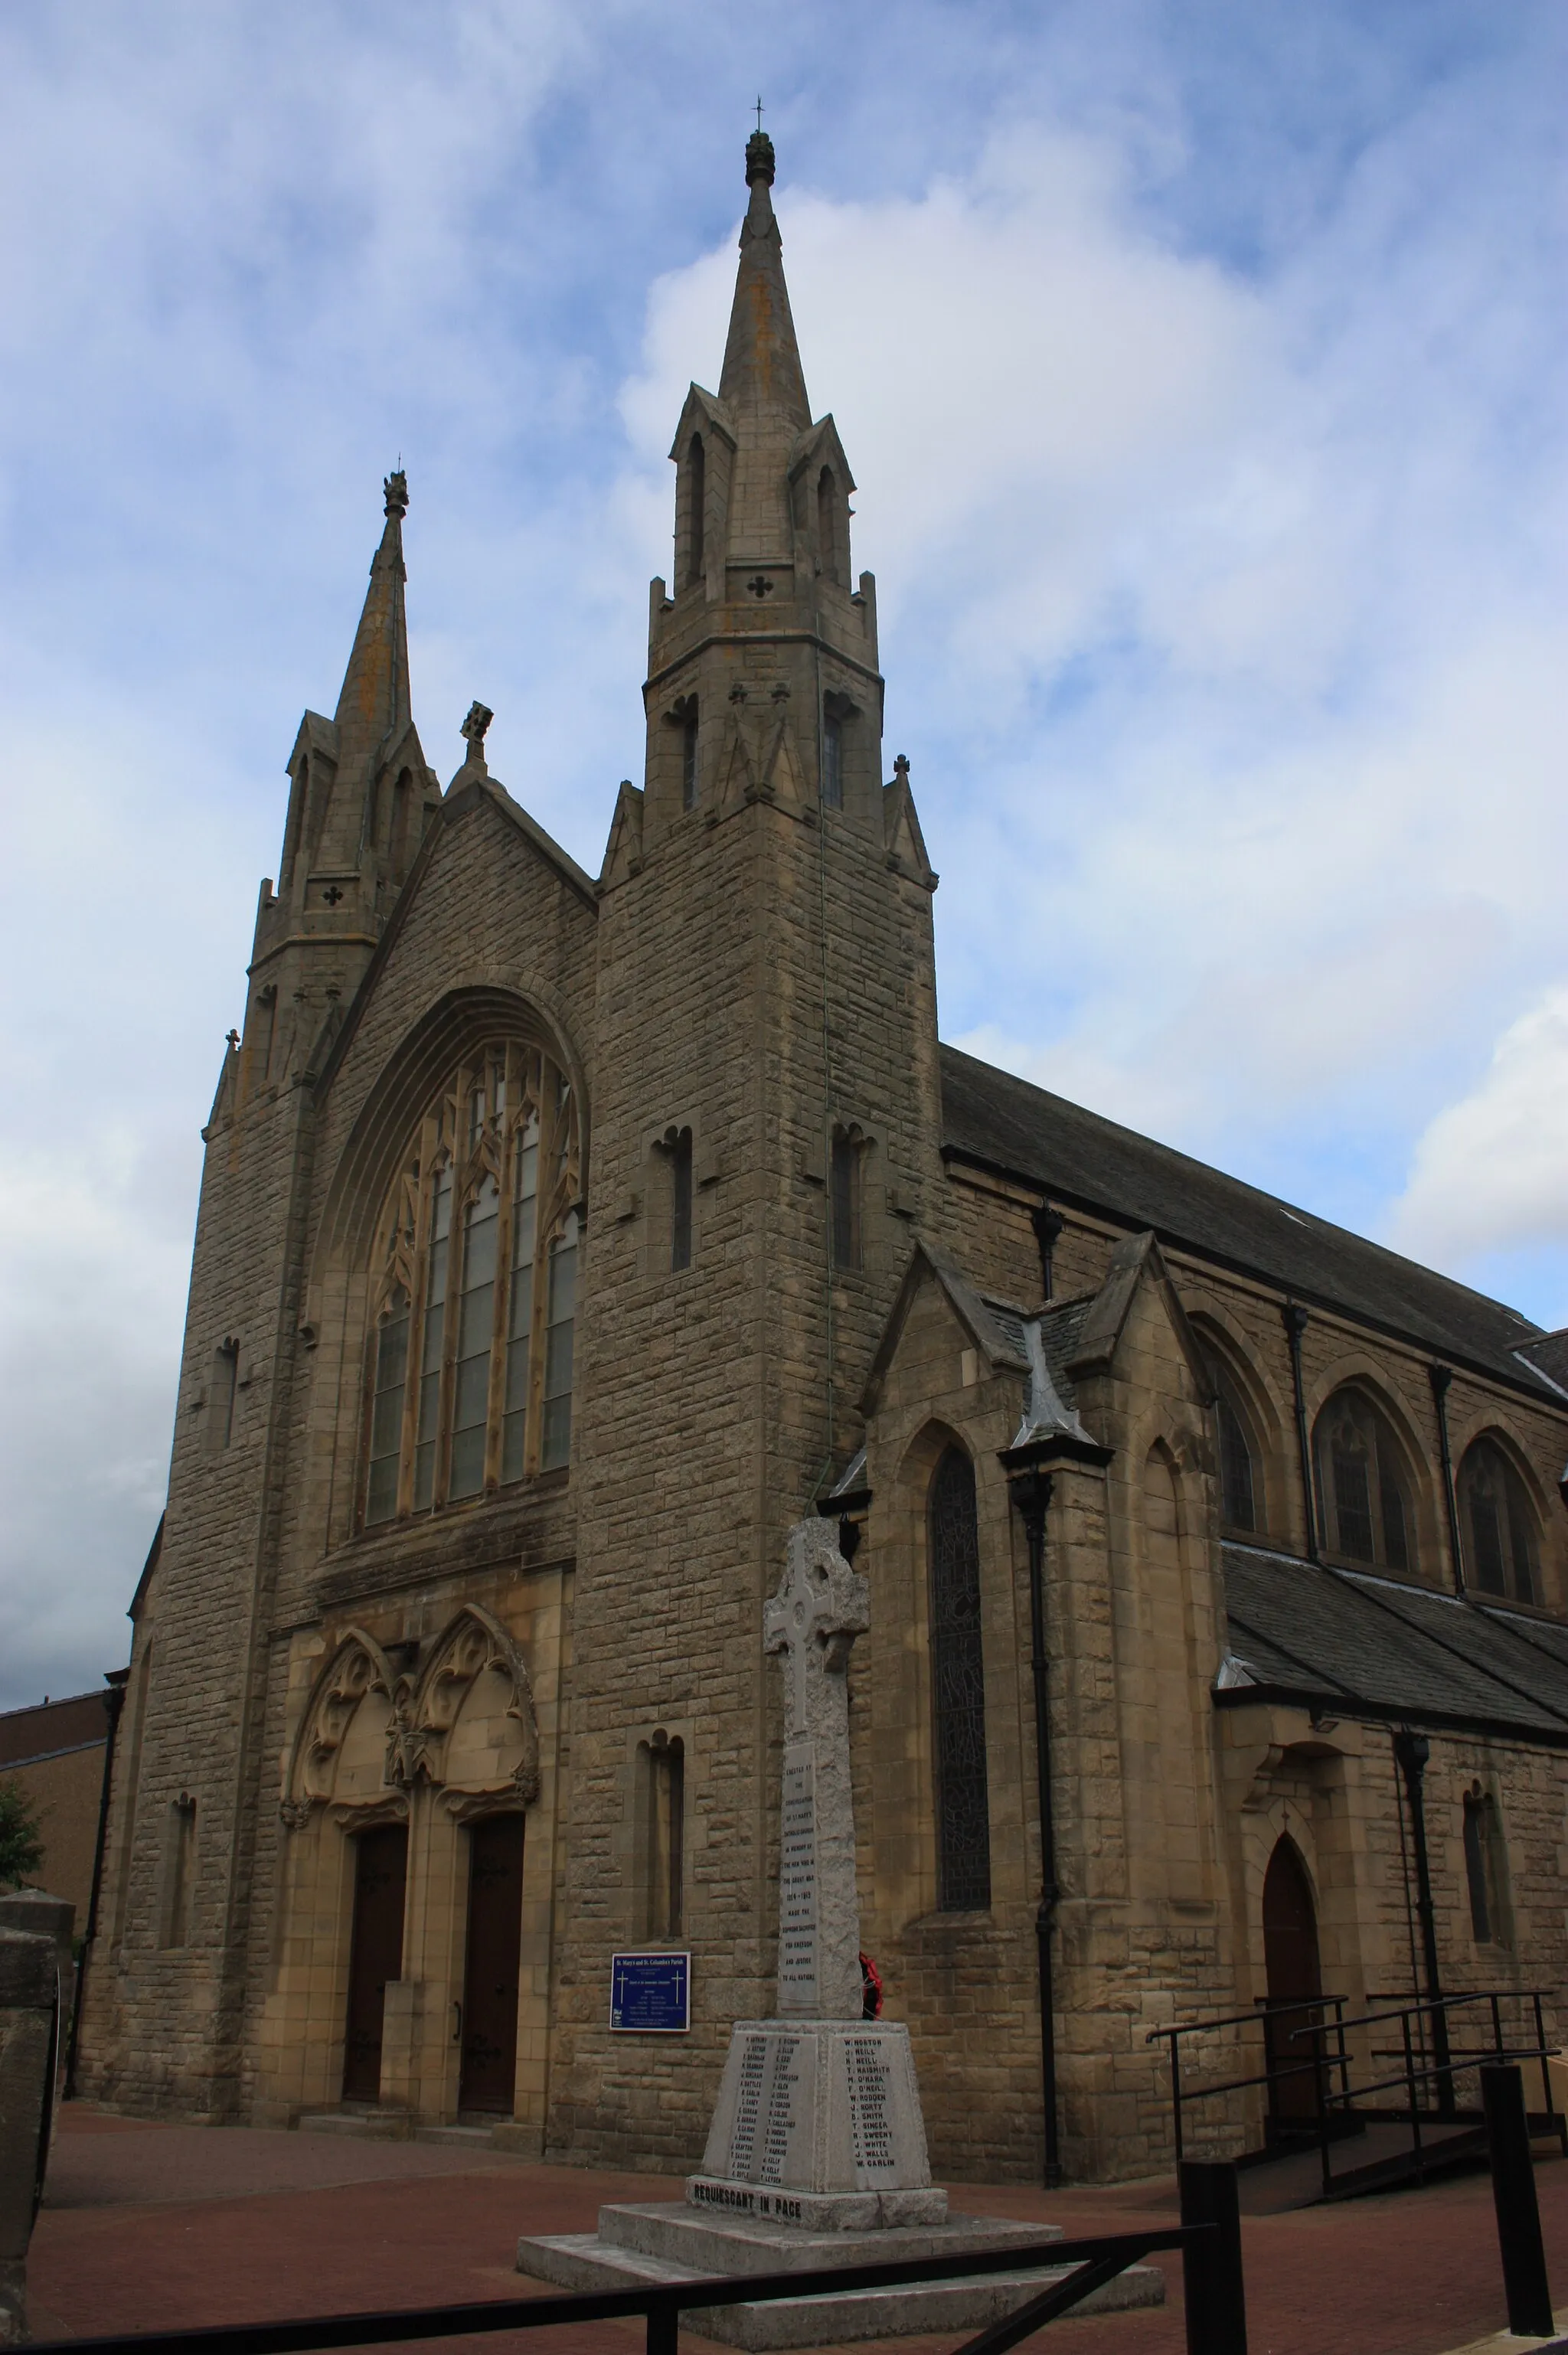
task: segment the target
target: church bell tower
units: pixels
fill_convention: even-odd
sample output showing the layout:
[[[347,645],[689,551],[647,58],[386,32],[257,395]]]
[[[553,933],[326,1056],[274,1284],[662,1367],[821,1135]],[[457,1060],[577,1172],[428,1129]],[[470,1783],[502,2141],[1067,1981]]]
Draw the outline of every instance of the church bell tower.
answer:
[[[690,386],[670,453],[677,468],[674,574],[651,585],[645,783],[622,786],[600,885],[596,1053],[577,1469],[580,1517],[573,1622],[572,1805],[554,2135],[579,2158],[635,2146],[684,2156],[700,2142],[731,2019],[765,2000],[774,1965],[773,1710],[759,1635],[789,1528],[834,1483],[859,1444],[858,1399],[917,1228],[942,1185],[930,870],[901,759],[885,783],[874,581],[850,570],[851,474],[832,415],[813,421],[784,272],[772,142],[759,132],[746,144],[747,211],[719,392]],[[600,2002],[613,1945],[670,1937],[693,1950],[693,2032],[666,2089],[621,2065]],[[645,1760],[681,1758],[684,1849],[671,1897],[667,1861],[647,1864]]]

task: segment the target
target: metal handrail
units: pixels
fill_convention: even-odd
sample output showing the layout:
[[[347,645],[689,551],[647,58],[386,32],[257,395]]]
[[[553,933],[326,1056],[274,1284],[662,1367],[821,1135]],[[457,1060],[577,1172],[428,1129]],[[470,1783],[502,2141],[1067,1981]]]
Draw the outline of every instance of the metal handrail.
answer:
[[[1328,2160],[1331,2108],[1349,2120],[1369,2096],[1403,2087],[1407,2094],[1408,2110],[1379,2113],[1385,2116],[1411,2118],[1418,2167],[1420,2159],[1421,2087],[1436,2083],[1435,2115],[1445,2122],[1457,2117],[1454,2079],[1482,2062],[1536,2061],[1541,2065],[1545,2116],[1556,2128],[1568,2153],[1568,2120],[1556,2110],[1552,2094],[1542,2008],[1544,1991],[1531,1988],[1469,1990],[1456,1995],[1401,2002],[1393,1998],[1355,2018],[1346,2018],[1349,1998],[1326,1996],[1255,2005],[1251,2010],[1147,2030],[1146,2043],[1166,2042],[1170,2057],[1175,2156],[1179,2166],[1184,2156],[1184,2111],[1189,2105],[1312,2073],[1318,2088],[1317,2117],[1325,2189],[1331,2180]],[[1192,2036],[1252,2025],[1277,2022],[1295,2014],[1312,2015],[1302,2027],[1284,2031],[1291,2043],[1312,2039],[1311,2056],[1291,2063],[1271,2055],[1259,2072],[1191,2086],[1182,2083],[1182,2043]],[[1428,2019],[1477,2004],[1490,2006],[1493,2039],[1490,2045],[1427,2064],[1424,2033]],[[1403,2063],[1396,2075],[1353,2086],[1347,2037],[1353,2032],[1398,2022],[1402,2032],[1398,2048],[1370,2048],[1369,2061],[1396,2060]],[[1534,2011],[1535,2042],[1515,2046],[1504,2041],[1500,2014],[1503,2002],[1530,2004]]]

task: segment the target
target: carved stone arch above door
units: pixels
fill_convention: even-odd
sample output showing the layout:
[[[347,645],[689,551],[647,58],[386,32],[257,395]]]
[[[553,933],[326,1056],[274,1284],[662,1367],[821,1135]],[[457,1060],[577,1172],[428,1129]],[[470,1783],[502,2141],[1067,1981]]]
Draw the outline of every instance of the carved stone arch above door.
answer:
[[[520,1649],[503,1625],[480,1604],[465,1604],[431,1647],[410,1701],[394,1778],[406,1786],[421,1778],[443,1789],[448,1810],[461,1817],[533,1805],[540,1787],[539,1730],[531,1682]]]
[[[302,1828],[315,1806],[347,1800],[339,1786],[347,1744],[356,1733],[361,1749],[368,1736],[374,1740],[381,1764],[379,1792],[362,1795],[371,1804],[384,1805],[393,1798],[391,1768],[396,1737],[406,1700],[406,1680],[396,1674],[379,1643],[359,1627],[344,1629],[318,1674],[292,1748],[280,1813],[290,1828]],[[377,1721],[374,1728],[358,1721],[368,1704]]]

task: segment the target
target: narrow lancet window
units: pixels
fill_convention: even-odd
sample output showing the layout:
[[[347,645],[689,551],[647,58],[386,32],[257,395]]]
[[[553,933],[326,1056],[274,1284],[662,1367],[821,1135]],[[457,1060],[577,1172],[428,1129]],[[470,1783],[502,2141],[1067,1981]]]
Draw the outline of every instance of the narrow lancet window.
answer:
[[[949,1446],[937,1465],[930,1494],[928,1518],[931,1658],[938,1904],[943,1911],[985,1910],[991,1904],[988,1800],[976,1498],[973,1465],[960,1449]]]
[[[534,1259],[540,1131],[538,1112],[531,1112],[520,1136],[517,1166],[502,1450],[502,1479],[508,1482],[523,1476],[526,1459],[527,1415],[534,1295]]]
[[[688,700],[681,724],[681,780],[682,809],[688,811],[697,806],[699,789],[699,717],[695,698]]]
[[[1475,1781],[1463,1797],[1463,1832],[1467,1890],[1473,1937],[1478,1945],[1511,1945],[1504,1845],[1496,1800]]]
[[[679,1940],[683,1930],[684,1749],[680,1737],[668,1738],[661,1730],[641,1746],[643,1885],[643,1934],[656,1941]]]
[[[688,543],[689,552],[687,586],[696,585],[703,580],[706,569],[706,461],[704,442],[700,435],[693,435],[688,458]]]
[[[414,1506],[419,1509],[433,1501],[446,1320],[445,1316],[453,1189],[452,1169],[448,1164],[437,1174],[432,1204],[422,1335],[417,1438],[414,1457]]]
[[[1251,1532],[1257,1529],[1256,1485],[1253,1447],[1242,1412],[1228,1387],[1222,1384],[1218,1391],[1215,1407],[1221,1485],[1221,1516],[1224,1526]]]
[[[692,1256],[692,1219],[693,1188],[692,1135],[689,1127],[669,1134],[666,1146],[670,1178],[670,1264],[672,1272],[679,1272],[690,1266]]]
[[[835,481],[830,468],[824,467],[819,475],[817,488],[817,518],[820,566],[823,576],[835,582],[842,581],[837,545],[838,534],[837,501]]]
[[[183,1947],[190,1943],[195,1862],[196,1800],[183,1791],[170,1805],[166,1821],[160,1945],[166,1948]]]
[[[478,1493],[484,1485],[499,1224],[500,1197],[494,1177],[487,1177],[466,1212],[464,1231],[463,1288],[459,1302],[449,1496],[458,1498]]]
[[[856,1271],[862,1266],[861,1140],[857,1130],[837,1128],[832,1138],[829,1179],[832,1259],[836,1268]]]
[[[377,1340],[373,1385],[369,1470],[366,1514],[367,1522],[372,1525],[393,1518],[397,1509],[409,1340],[410,1305],[408,1292],[400,1284],[394,1291],[384,1312]]]
[[[821,799],[826,806],[841,810],[844,803],[843,770],[843,720],[836,714],[827,710],[823,719]]]
[[[234,1339],[224,1339],[214,1351],[207,1413],[206,1444],[208,1452],[227,1451],[231,1442],[236,1398],[239,1344]]]
[[[546,1330],[541,1468],[550,1469],[567,1463],[570,1453],[572,1404],[575,1305],[579,1223],[575,1209],[568,1215],[560,1235],[552,1245],[549,1259],[548,1318]]]

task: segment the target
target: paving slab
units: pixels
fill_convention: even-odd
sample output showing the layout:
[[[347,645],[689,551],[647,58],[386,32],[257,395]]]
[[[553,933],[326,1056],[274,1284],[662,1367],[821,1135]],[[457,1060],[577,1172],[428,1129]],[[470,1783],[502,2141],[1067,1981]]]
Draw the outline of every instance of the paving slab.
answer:
[[[572,2169],[461,2149],[107,2120],[67,2105],[29,2264],[35,2328],[40,2339],[517,2296],[530,2286],[514,2269],[518,2235],[591,2233],[605,2203],[678,2199],[678,2179]],[[1334,2208],[1243,2219],[1252,2355],[1450,2355],[1499,2331],[1506,2318],[1489,2183],[1484,2175]],[[1174,2185],[1168,2181],[1044,2192],[1026,2185],[951,2186],[954,2212],[1011,2217],[1084,2234],[1174,2220]],[[1179,2262],[1158,2257],[1169,2295],[1163,2309],[1061,2321],[1038,2343],[1040,2355],[1184,2355]],[[1568,2161],[1543,2158],[1536,2170],[1549,2268],[1560,2299],[1568,2298]],[[533,2355],[641,2355],[642,2324],[553,2330]],[[912,2355],[950,2355],[955,2333],[900,2340]],[[494,2338],[438,2343],[455,2355],[496,2355]],[[683,2355],[703,2355],[712,2343],[683,2329]],[[292,2171],[320,2165],[357,2171],[325,2179]]]

